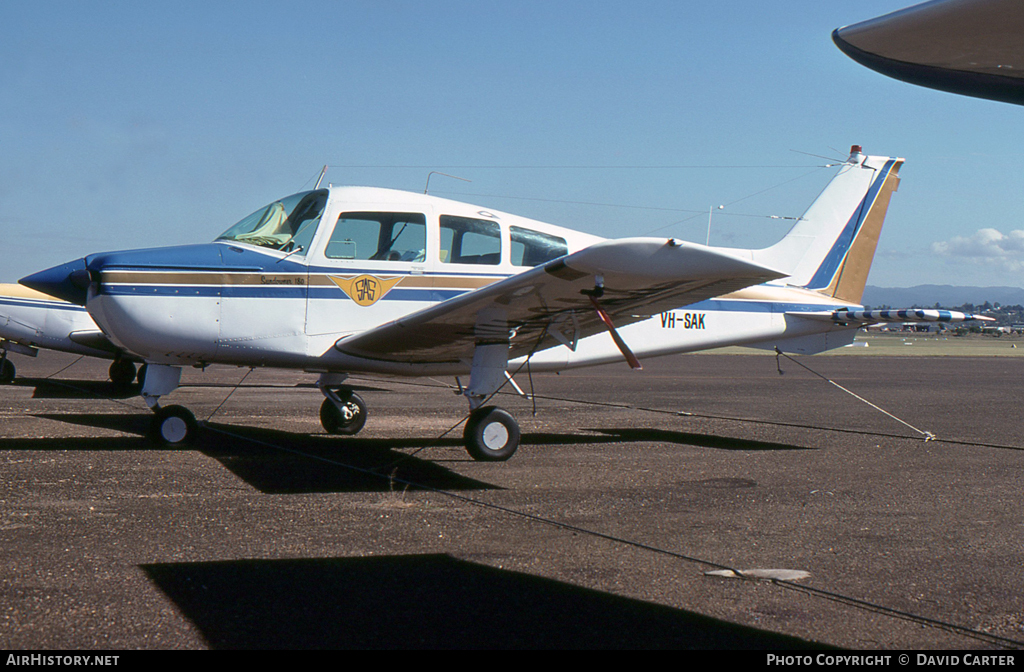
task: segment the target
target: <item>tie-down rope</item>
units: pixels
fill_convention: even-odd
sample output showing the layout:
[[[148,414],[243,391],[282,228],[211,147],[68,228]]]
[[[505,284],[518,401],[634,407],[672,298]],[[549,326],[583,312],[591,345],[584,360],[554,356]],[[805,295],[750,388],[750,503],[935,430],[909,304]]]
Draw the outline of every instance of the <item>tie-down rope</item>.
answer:
[[[936,435],[930,432],[919,429],[875,404],[867,400],[832,380],[808,367],[804,364],[785,353],[776,346],[776,361],[779,373],[783,374],[779,361],[780,356],[785,357],[811,373],[873,408],[902,424],[923,436],[925,441],[932,441],[937,439]]]

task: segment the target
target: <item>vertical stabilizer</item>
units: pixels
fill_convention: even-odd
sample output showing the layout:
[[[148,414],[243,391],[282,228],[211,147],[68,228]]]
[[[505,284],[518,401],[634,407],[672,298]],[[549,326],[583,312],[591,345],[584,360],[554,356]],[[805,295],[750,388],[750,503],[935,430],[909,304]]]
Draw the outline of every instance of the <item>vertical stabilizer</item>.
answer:
[[[899,185],[898,173],[904,159],[863,155],[860,147],[855,145],[848,160],[794,227],[780,242],[768,248],[752,252],[754,261],[791,273],[788,284],[815,290],[845,301],[860,303],[891,195]]]

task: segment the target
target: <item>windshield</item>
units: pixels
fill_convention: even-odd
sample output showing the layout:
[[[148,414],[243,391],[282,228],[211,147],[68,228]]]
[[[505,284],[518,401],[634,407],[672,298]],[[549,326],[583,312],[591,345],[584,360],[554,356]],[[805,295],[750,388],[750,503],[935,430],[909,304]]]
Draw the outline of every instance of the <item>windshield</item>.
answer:
[[[216,240],[230,241],[250,244],[297,254],[304,254],[310,243],[327,200],[328,194],[326,188],[292,195],[277,201],[247,216],[219,236]]]

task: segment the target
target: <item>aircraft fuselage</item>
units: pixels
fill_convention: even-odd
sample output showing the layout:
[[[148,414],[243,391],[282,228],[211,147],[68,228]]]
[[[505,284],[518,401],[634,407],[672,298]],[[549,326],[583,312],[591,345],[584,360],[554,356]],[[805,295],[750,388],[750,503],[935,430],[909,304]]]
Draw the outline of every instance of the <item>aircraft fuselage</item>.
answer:
[[[474,206],[418,194],[367,188],[336,188],[323,191],[321,211],[300,249],[277,245],[278,240],[251,231],[206,244],[97,254],[58,268],[65,277],[88,277],[84,303],[97,324],[114,343],[148,362],[178,366],[215,363],[285,367],[317,372],[373,372],[403,375],[466,374],[470,361],[415,364],[377,361],[343,354],[332,347],[338,340],[479,288],[603,240],[594,236]],[[789,310],[826,310],[854,305],[812,291],[768,284],[652,316],[620,330],[637,355],[647,357],[829,332],[850,331],[839,326],[786,318]],[[565,330],[566,345],[535,352],[532,363],[538,370],[579,367],[618,360],[622,355],[606,333],[574,341],[570,328]]]

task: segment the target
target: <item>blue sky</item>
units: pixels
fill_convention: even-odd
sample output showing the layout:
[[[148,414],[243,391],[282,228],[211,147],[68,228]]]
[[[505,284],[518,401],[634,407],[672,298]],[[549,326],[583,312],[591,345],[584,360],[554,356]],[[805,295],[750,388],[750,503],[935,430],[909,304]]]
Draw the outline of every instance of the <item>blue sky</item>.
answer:
[[[207,241],[259,206],[312,184],[322,166],[329,163],[328,182],[422,190],[429,170],[444,171],[472,181],[433,177],[430,192],[611,237],[654,232],[704,242],[709,206],[727,205],[713,219],[711,244],[757,248],[779,239],[789,224],[768,216],[799,216],[831,175],[818,155],[841,158],[855,142],[870,152],[907,158],[868,282],[884,286],[943,284],[1024,286],[1024,178],[1015,149],[1024,145],[1020,107],[916,88],[866,70],[843,55],[831,42],[831,30],[902,8],[909,0],[752,2],[331,2],[61,2],[4,0],[0,13],[0,233],[4,242],[0,281],[9,281],[92,252]]]

